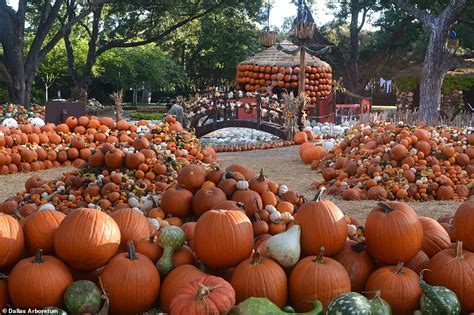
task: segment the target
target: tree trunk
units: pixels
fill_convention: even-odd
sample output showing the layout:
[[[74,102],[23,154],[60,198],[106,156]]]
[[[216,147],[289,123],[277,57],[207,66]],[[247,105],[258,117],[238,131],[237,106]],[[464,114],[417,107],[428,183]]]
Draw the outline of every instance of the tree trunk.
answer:
[[[444,78],[451,66],[449,56],[446,49],[446,44],[448,36],[448,28],[439,23],[431,30],[430,39],[424,61],[420,86],[420,106],[419,110],[420,114],[419,119],[427,123],[436,123],[439,117],[439,111],[441,107],[441,100],[442,86]]]
[[[134,107],[138,106],[138,95],[137,90],[134,86],[133,91],[132,102],[132,106],[136,106]]]
[[[48,102],[49,100],[49,86],[47,82],[44,83],[45,91],[45,102]]]
[[[140,100],[144,103],[150,104],[151,102],[151,93],[150,88],[148,84],[144,84],[144,87],[142,93],[142,100]]]

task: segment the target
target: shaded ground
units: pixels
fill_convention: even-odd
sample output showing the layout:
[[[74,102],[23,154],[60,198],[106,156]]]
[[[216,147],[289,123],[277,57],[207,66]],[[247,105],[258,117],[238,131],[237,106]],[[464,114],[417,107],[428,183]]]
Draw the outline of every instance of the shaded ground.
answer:
[[[266,176],[270,179],[281,184],[285,184],[304,196],[309,199],[313,197],[314,191],[309,188],[310,184],[315,181],[322,181],[321,175],[316,172],[311,170],[309,165],[305,165],[301,160],[299,156],[299,146],[288,147],[266,150],[238,152],[227,152],[218,154],[218,159],[222,166],[228,167],[231,164],[241,164],[252,168],[257,171],[263,168]],[[409,202],[410,206],[421,216],[428,216],[437,219],[441,214],[454,211],[458,208],[460,202],[448,201],[433,201],[431,202]],[[327,196],[327,198],[332,200],[339,206],[342,211],[363,221],[372,208],[376,205],[376,201],[346,201]]]
[[[311,169],[301,161],[299,157],[298,146],[291,146],[277,149],[237,152],[219,153],[218,158],[222,166],[226,167],[231,164],[235,163],[245,165],[254,169],[257,171],[263,168],[265,174],[272,180],[281,184],[285,184],[302,194],[307,198],[312,198],[314,191],[309,187],[312,182],[322,180],[321,176]],[[24,182],[30,177],[36,175],[46,179],[54,179],[73,168],[56,168],[36,173],[24,173],[2,176],[0,176],[0,202],[9,197],[14,196],[16,192],[24,190]],[[409,202],[410,206],[416,210],[419,215],[438,218],[440,214],[454,211],[459,207],[459,202],[443,201],[434,201],[432,202]],[[345,213],[358,218],[364,221],[367,214],[375,205],[376,201],[345,201],[328,196],[327,197],[335,202]]]

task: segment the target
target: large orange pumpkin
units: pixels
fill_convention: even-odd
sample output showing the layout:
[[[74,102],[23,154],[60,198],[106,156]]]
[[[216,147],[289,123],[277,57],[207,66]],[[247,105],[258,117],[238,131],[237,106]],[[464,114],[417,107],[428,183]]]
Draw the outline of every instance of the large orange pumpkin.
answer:
[[[424,234],[422,244],[422,249],[430,258],[440,251],[446,249],[450,249],[452,246],[449,235],[445,229],[435,220],[431,218],[427,217],[420,217],[419,219],[422,225]]]
[[[235,304],[235,291],[229,283],[220,277],[210,276],[204,276],[204,277],[194,280],[180,288],[172,299],[170,306],[170,313],[178,315],[189,315],[212,314],[227,314]]]
[[[163,211],[176,217],[182,218],[187,216],[191,214],[193,198],[193,194],[188,190],[183,188],[179,187],[167,189],[163,194],[161,198],[160,206]]]
[[[331,301],[338,296],[343,293],[351,291],[351,284],[349,276],[345,268],[340,263],[333,259],[324,256],[324,249],[321,250],[318,256],[308,256],[298,262],[291,272],[289,280],[289,289],[291,301],[297,312],[309,312],[313,307],[312,301],[319,300],[325,309]]]
[[[226,172],[236,172],[241,174],[244,176],[245,180],[249,181],[250,180],[256,176],[255,172],[251,169],[245,166],[240,165],[236,164],[232,164],[226,168]]]
[[[198,259],[204,262],[205,265],[213,269],[221,269],[234,267],[242,261],[250,256],[253,246],[253,230],[251,222],[243,212],[232,210],[210,210],[203,214],[197,222],[194,232],[194,249]]]
[[[462,311],[466,313],[474,312],[474,253],[462,250],[463,243],[458,241],[456,249],[448,249],[441,251],[431,258],[427,268],[431,271],[425,273],[426,282],[432,285],[443,286],[448,288],[455,292],[460,301]]]
[[[120,247],[123,251],[127,249],[127,245],[130,240],[134,241],[136,243],[141,240],[148,238],[150,230],[148,221],[143,214],[129,208],[124,208],[112,212],[111,216],[117,224],[120,230],[121,240]]]
[[[286,305],[287,293],[287,278],[285,272],[281,266],[272,259],[265,257],[261,257],[260,252],[257,250],[252,257],[241,262],[235,269],[232,274],[231,283],[236,293],[236,302],[239,303],[250,297],[261,297],[266,298],[281,308]]]
[[[162,285],[160,295],[160,309],[165,312],[169,313],[169,307],[172,299],[181,288],[194,280],[201,278],[206,274],[194,266],[190,265],[183,265],[175,268],[167,275]]]
[[[373,260],[367,252],[365,248],[365,243],[363,242],[358,243],[353,240],[347,240],[344,248],[334,259],[340,263],[345,268],[349,275],[351,283],[351,290],[355,292],[363,292],[369,275],[375,270],[375,264]]]
[[[307,255],[314,255],[319,253],[321,247],[324,247],[326,255],[331,257],[337,255],[344,247],[348,233],[347,230],[347,225],[342,212],[333,202],[326,200],[321,200],[323,189],[316,194],[316,196],[313,201],[305,202],[294,215],[295,223],[300,225],[301,229],[301,244],[303,252]]]
[[[201,166],[193,164],[188,164],[179,170],[177,179],[178,183],[181,187],[185,188],[193,192],[199,189],[206,180],[206,172]]]
[[[401,261],[407,262],[415,256],[421,248],[423,239],[423,227],[415,211],[405,203],[397,202],[380,202],[369,214],[366,219],[365,232],[367,249],[370,255],[380,262],[387,264],[395,264]]]
[[[195,215],[199,217],[207,211],[213,208],[217,204],[222,202],[226,200],[226,194],[220,189],[216,187],[211,187],[209,188],[202,188],[197,191],[192,201],[192,208]]]
[[[70,271],[66,265],[54,256],[43,256],[40,249],[38,250],[36,256],[23,259],[15,265],[9,276],[8,287],[11,300],[13,305],[20,308],[42,308],[54,306],[59,307],[63,304],[63,295],[68,286],[74,281]]]
[[[305,164],[309,164],[313,162],[315,160],[319,160],[328,152],[321,146],[310,146],[302,150],[301,156]]]
[[[422,295],[422,291],[418,283],[418,275],[410,269],[403,266],[403,262],[395,266],[385,266],[378,269],[369,277],[365,290],[366,291],[375,292],[380,291],[382,299],[386,300],[390,305],[394,314],[407,315],[413,314],[418,308],[419,302]]]
[[[467,201],[460,205],[455,214],[452,224],[453,224],[455,237],[458,240],[463,241],[465,248],[471,251],[474,251],[474,232],[473,234],[474,226],[474,201]]]
[[[128,252],[118,254],[109,261],[101,273],[100,277],[110,302],[108,310],[112,313],[116,313],[120,312],[129,314],[145,312],[153,306],[159,295],[160,285],[160,276],[156,267],[150,259],[146,256],[135,252],[133,241],[130,241],[128,245]]]
[[[74,268],[81,270],[93,270],[103,266],[111,258],[115,255],[119,247],[121,239],[120,229],[116,222],[108,215],[96,209],[80,208],[71,211],[63,220],[56,231],[54,239],[54,248],[57,256]]]
[[[31,255],[34,255],[38,249],[42,249],[44,254],[49,255],[54,255],[54,236],[57,229],[65,216],[62,212],[51,210],[41,210],[27,217],[23,226],[25,237],[26,246]]]
[[[17,263],[21,256],[23,252],[24,246],[24,234],[23,229],[18,220],[9,215],[3,214],[5,213],[0,213],[0,270],[5,270],[10,267]]]

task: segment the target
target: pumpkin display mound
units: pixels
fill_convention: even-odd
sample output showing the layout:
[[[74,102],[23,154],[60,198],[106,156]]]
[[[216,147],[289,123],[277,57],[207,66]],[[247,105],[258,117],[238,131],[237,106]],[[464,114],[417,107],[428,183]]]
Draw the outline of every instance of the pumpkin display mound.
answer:
[[[409,126],[402,123],[395,124],[386,122],[365,125],[354,125],[348,134],[326,154],[319,158],[313,159],[312,168],[322,173],[324,180],[312,186],[327,186],[329,193],[340,196],[346,200],[385,200],[423,201],[440,200],[453,200],[464,201],[474,194],[474,152],[472,131],[467,128],[455,128],[444,126]]]

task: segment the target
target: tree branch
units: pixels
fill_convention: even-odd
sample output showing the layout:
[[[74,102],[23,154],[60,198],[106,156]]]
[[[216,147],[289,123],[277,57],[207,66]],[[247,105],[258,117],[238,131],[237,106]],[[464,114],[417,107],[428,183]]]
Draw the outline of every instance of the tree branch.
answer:
[[[370,6],[366,7],[365,6],[363,13],[362,20],[360,25],[357,29],[357,33],[359,33],[362,29],[365,23],[366,17],[371,8]]]
[[[90,29],[84,22],[80,21],[79,20],[79,25],[80,25],[84,28],[87,33],[88,33],[89,37],[92,37],[93,36],[91,31]]]
[[[469,0],[451,0],[447,6],[441,13],[439,17],[442,21],[446,21],[447,25],[450,25],[460,17],[463,13],[467,6],[469,2]]]
[[[418,9],[417,7],[410,3],[406,2],[406,0],[393,0],[398,6],[409,14],[413,16],[420,21],[427,27],[431,29],[434,27],[435,23],[435,18],[424,10]]]
[[[65,24],[61,28],[42,49],[40,53],[40,59],[44,58],[44,56],[52,50],[55,46],[63,37],[66,30],[70,29],[73,25],[77,23],[83,19],[100,5],[106,2],[106,0],[96,0],[88,9],[84,9],[81,13],[70,20]]]
[[[8,4],[7,6],[6,0],[0,0],[0,10],[3,11],[12,17],[15,16],[16,13],[15,12]]]
[[[159,40],[163,38],[177,29],[187,24],[208,14],[215,10],[223,4],[227,0],[223,0],[215,5],[195,15],[189,17],[175,24],[170,27],[165,31],[161,33],[143,40],[134,42],[128,42],[125,40],[114,40],[106,43],[97,50],[97,56],[99,56],[109,49],[120,47],[124,48],[131,47],[136,47],[148,44]]]

